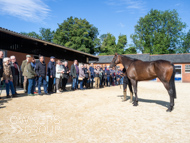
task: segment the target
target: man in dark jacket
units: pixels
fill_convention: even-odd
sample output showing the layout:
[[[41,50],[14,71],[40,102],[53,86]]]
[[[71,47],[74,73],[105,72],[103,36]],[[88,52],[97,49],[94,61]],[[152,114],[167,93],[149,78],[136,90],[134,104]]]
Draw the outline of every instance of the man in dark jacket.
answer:
[[[71,66],[71,75],[73,80],[72,85],[72,90],[78,89],[78,79],[79,73],[79,69],[77,65],[78,61],[76,60],[74,60],[74,62]]]
[[[62,76],[62,87],[63,91],[68,91],[66,89],[66,85],[69,78],[69,75],[70,71],[68,65],[68,63],[69,62],[65,61],[63,66],[64,72]]]
[[[13,83],[15,91],[15,94],[18,95],[16,91],[17,84],[19,79],[20,71],[18,63],[16,61],[16,57],[14,56],[12,56],[10,57],[11,61],[11,67],[13,78]]]
[[[48,93],[51,93],[49,94],[53,93],[54,80],[56,71],[55,66],[55,57],[51,56],[50,59],[49,63],[48,64],[47,74],[49,78],[48,87]]]
[[[93,88],[94,79],[95,75],[94,70],[94,66],[92,62],[89,69],[91,74],[90,81],[90,87]]]
[[[40,56],[40,63],[39,61],[36,65],[36,73],[38,77],[38,94],[41,95],[42,95],[41,90],[41,86],[43,82],[44,91],[46,95],[50,95],[49,94],[47,91],[46,73],[46,65],[44,61],[44,57],[42,56]]]

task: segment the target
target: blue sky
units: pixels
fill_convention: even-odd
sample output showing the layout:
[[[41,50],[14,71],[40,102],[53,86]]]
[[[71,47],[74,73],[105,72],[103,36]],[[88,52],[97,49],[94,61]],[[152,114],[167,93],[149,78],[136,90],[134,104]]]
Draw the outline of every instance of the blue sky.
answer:
[[[46,28],[50,28],[54,30],[58,27],[57,24],[62,22],[70,16],[87,19],[93,25],[98,28],[100,35],[110,32],[112,34],[117,38],[121,34],[126,34],[128,39],[128,44],[132,43],[130,36],[134,31],[134,26],[136,25],[139,18],[145,16],[151,9],[166,10],[171,10],[176,9],[179,14],[180,19],[187,24],[186,33],[190,28],[190,16],[189,18],[190,10],[190,0],[0,0],[0,27],[6,28],[13,31],[20,32],[29,32],[34,31],[39,33],[39,28],[43,27]]]

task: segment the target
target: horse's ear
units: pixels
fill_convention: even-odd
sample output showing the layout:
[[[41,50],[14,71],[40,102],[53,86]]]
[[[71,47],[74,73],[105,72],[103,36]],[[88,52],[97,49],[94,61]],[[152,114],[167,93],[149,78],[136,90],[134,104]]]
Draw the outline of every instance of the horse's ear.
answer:
[[[115,57],[116,56],[119,54],[115,53]]]

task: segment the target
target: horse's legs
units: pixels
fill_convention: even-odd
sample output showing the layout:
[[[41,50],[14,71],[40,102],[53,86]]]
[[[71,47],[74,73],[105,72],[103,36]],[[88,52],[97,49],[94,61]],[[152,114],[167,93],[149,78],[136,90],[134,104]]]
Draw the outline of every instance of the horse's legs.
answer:
[[[166,89],[167,90],[170,97],[170,105],[166,111],[169,112],[171,112],[173,110],[174,102],[174,94],[173,96],[174,92],[172,88],[172,86],[171,88],[169,82],[166,82],[162,81],[162,82],[164,85]]]
[[[133,94],[132,85],[130,79],[128,79],[128,84],[130,92],[130,103],[132,103],[133,99]]]
[[[131,80],[131,84],[132,83],[135,95],[135,99],[133,103],[134,106],[138,106],[138,102],[137,89],[137,81],[135,80]]]

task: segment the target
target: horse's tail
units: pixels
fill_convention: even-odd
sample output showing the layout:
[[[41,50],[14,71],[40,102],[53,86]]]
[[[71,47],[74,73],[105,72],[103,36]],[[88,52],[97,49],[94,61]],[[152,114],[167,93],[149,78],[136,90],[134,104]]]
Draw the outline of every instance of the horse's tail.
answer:
[[[172,89],[173,93],[173,97],[176,98],[176,94],[175,81],[175,68],[173,64],[172,63],[173,68],[173,72],[171,78],[169,82],[170,88]]]

